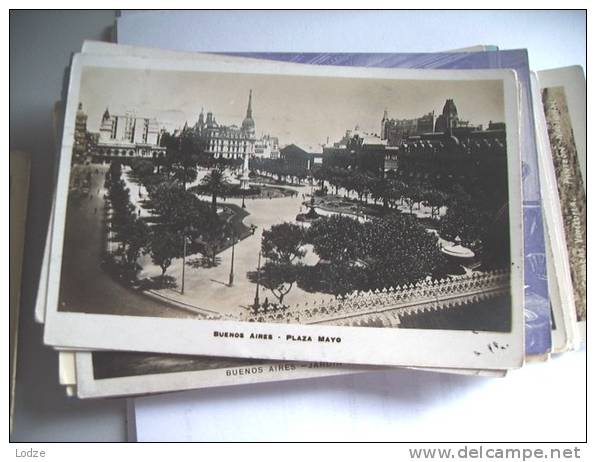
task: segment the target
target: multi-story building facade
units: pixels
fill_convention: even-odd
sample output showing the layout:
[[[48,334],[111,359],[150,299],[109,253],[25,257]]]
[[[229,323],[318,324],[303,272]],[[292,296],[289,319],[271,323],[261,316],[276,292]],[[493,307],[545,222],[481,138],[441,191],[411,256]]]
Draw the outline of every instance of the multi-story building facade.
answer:
[[[165,148],[159,146],[160,138],[159,124],[155,118],[138,117],[133,112],[122,115],[111,114],[107,108],[102,117],[99,134],[93,156],[101,159],[120,158],[157,158],[165,155]]]
[[[82,103],[79,103],[75,119],[75,126],[73,150],[73,161],[79,161],[84,158],[88,151],[87,120],[87,114],[83,110]]]
[[[200,139],[204,147],[207,154],[215,158],[238,159],[243,159],[246,157],[252,157],[255,153],[255,145],[256,141],[255,132],[255,123],[252,116],[252,90],[250,90],[248,104],[246,114],[241,126],[233,125],[226,126],[218,124],[212,112],[207,112],[206,117],[202,109],[196,124],[193,126],[194,135]]]
[[[506,173],[507,158],[506,153],[506,128],[504,123],[490,121],[486,130],[480,125],[475,125],[459,118],[456,106],[452,99],[446,99],[442,113],[435,119],[434,112],[430,112],[419,118],[411,119],[388,119],[387,112],[383,115],[381,137],[363,132],[357,128],[353,130],[348,130],[340,141],[324,148],[323,157],[323,164],[330,167],[338,167],[362,171],[377,176],[382,176],[390,170],[395,175],[422,180],[439,180],[448,182],[455,178],[473,180],[486,176],[486,171],[492,171],[495,178],[501,179]]]
[[[378,136],[361,131],[357,126],[354,130],[348,130],[342,139],[331,146],[326,146],[323,148],[322,161],[322,165],[326,167],[338,167],[365,172],[375,176],[382,176],[384,171],[384,164],[385,154],[387,150],[387,141],[382,139]]]
[[[271,159],[278,159],[280,156],[279,140],[277,137],[273,137],[269,135],[265,135],[255,141],[254,150],[254,157],[260,158]]]
[[[388,146],[396,146],[405,139],[411,136],[416,136],[433,132],[435,124],[435,115],[433,111],[421,117],[412,119],[389,119],[387,110],[385,109],[381,123],[381,139],[387,141]]]
[[[435,124],[434,131],[440,133],[446,133],[452,135],[459,129],[466,129],[478,131],[482,131],[482,125],[476,126],[473,125],[468,121],[461,120],[458,115],[457,107],[452,99],[447,99],[444,105],[442,112],[437,118]]]

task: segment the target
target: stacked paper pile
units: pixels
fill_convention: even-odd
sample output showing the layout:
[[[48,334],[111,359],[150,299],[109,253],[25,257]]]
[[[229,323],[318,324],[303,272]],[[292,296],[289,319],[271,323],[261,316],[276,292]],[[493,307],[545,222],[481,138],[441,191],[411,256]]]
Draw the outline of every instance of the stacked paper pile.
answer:
[[[526,50],[497,50],[493,47],[441,53],[352,54],[246,53],[241,55],[184,53],[87,41],[72,60],[65,100],[56,107],[57,140],[60,156],[52,217],[36,311],[37,321],[45,324],[44,341],[60,353],[60,379],[69,394],[84,398],[136,395],[217,386],[345,374],[399,367],[448,373],[502,377],[528,360],[542,360],[580,347],[586,333],[585,79],[581,67],[531,73]]]

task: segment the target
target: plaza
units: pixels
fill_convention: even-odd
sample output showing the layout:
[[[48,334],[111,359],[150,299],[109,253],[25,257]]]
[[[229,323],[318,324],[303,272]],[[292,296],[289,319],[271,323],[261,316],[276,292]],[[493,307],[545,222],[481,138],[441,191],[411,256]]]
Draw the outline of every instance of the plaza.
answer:
[[[165,297],[197,307],[212,310],[216,307],[222,315],[237,315],[251,308],[256,291],[256,284],[250,281],[247,274],[256,271],[261,247],[262,232],[273,225],[285,222],[295,222],[295,216],[306,209],[302,196],[308,188],[285,186],[283,188],[297,192],[292,196],[271,198],[245,199],[246,210],[249,214],[242,221],[247,227],[256,226],[255,233],[237,242],[234,247],[234,269],[233,284],[229,285],[230,272],[232,265],[232,249],[230,246],[218,255],[218,265],[210,268],[194,268],[189,264],[193,259],[200,258],[201,254],[187,255],[186,260],[184,294],[180,293],[182,270],[182,258],[174,259],[166,274],[176,278],[176,287],[156,290]],[[331,297],[327,294],[317,294],[306,292],[295,285],[283,301],[290,305],[299,304]],[[143,269],[138,275],[139,279],[158,277],[161,273],[160,268],[151,262],[150,256],[144,256],[140,262]],[[313,266],[319,259],[307,245],[307,253],[302,262]],[[261,302],[267,298],[270,302],[275,302],[275,297],[263,286],[259,287]],[[231,204],[241,207],[242,198],[226,198],[226,202],[218,201],[218,206],[226,206]],[[199,196],[203,200],[209,200],[207,196]],[[197,183],[206,172],[202,171]],[[131,191],[140,189],[132,186]],[[147,214],[146,210],[140,214]],[[133,201],[135,196],[131,194]]]
[[[314,194],[315,188],[312,184],[275,186],[289,193],[273,197],[262,196],[245,199],[229,197],[216,203],[219,214],[231,205],[248,214],[241,220],[245,227],[254,229],[254,233],[236,241],[234,246],[229,246],[217,254],[217,265],[207,266],[199,264],[204,255],[188,253],[184,258],[174,258],[166,273],[173,284],[152,288],[149,293],[178,303],[183,307],[205,312],[215,311],[224,317],[234,319],[249,314],[254,307],[257,285],[248,275],[257,270],[263,231],[281,223],[294,223],[307,228],[311,223],[297,221],[296,216],[312,207],[318,216],[325,217],[336,215],[351,217],[361,222],[369,221],[372,205],[360,203],[356,194],[339,187],[336,194],[318,198]],[[297,307],[315,303],[330,302],[335,298],[330,294],[303,290],[298,284],[294,284],[284,299],[284,306]],[[131,179],[130,170],[125,168],[124,178],[130,192],[131,201],[138,216],[147,218],[151,214],[143,205],[148,194],[145,187]],[[140,280],[158,280],[161,274],[161,268],[153,263],[149,255],[145,254],[138,260],[142,268],[136,277]],[[308,243],[303,249],[307,252],[300,262],[309,266],[315,266],[320,259]],[[276,303],[276,296],[261,284],[258,289],[260,304]],[[411,213],[418,219],[427,219],[432,216],[430,207],[420,204]],[[442,249],[456,248],[454,243],[440,237],[435,229],[427,229],[429,233],[437,235]],[[189,184],[189,188],[198,185],[209,171],[202,168],[193,183]],[[401,204],[395,207],[401,213],[409,213],[408,206]],[[226,178],[234,178],[233,172],[226,172]],[[209,201],[210,197],[199,195],[200,200]],[[251,183],[251,186],[263,187],[263,183]],[[445,215],[444,206],[438,215]],[[246,209],[241,208],[244,201]],[[183,260],[186,265],[183,272]]]

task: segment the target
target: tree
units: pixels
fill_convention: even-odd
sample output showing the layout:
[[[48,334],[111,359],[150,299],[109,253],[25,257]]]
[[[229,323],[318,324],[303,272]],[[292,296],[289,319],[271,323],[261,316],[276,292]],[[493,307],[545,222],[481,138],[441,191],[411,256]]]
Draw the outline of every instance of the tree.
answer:
[[[358,195],[359,201],[362,201],[363,196],[367,199],[369,193],[370,179],[367,175],[362,173],[356,172],[353,177],[353,187]]]
[[[421,224],[411,215],[399,214],[393,214],[381,219],[376,219],[364,224],[365,259],[367,263],[368,287],[379,288],[393,286],[397,284],[412,283],[431,275],[436,268],[443,262],[443,256],[440,251],[437,236],[427,232]]]
[[[289,293],[297,279],[300,271],[300,265],[280,263],[269,261],[262,266],[259,273],[259,283],[271,291],[278,300],[280,304],[283,304],[284,297]],[[250,274],[251,279],[254,279],[255,275]]]
[[[162,137],[162,145],[166,147],[166,159],[165,161],[170,177],[182,184],[183,189],[186,189],[186,185],[196,180],[197,176],[197,169],[200,159],[202,151],[201,146],[188,130],[185,125],[185,128],[181,134],[177,136],[170,135]]]
[[[121,229],[119,234],[121,242],[123,246],[123,255],[126,265],[131,268],[136,267],[136,262],[139,257],[142,250],[148,245],[149,239],[149,228],[143,220],[132,215],[128,221],[124,225]]]
[[[357,290],[366,289],[368,282],[368,274],[367,269],[359,265],[353,265],[338,263],[320,262],[313,266],[304,266],[299,273],[297,283],[300,288],[308,292],[320,292],[341,295]]]
[[[111,161],[106,177],[107,182],[108,181],[116,181],[120,180],[121,176],[121,162],[117,159]]]
[[[323,188],[325,179],[329,177],[329,171],[327,167],[323,166],[314,166],[312,170],[311,169],[312,176],[319,184],[320,189],[322,190]]]
[[[152,234],[149,248],[152,261],[162,269],[162,277],[165,275],[166,271],[171,264],[174,258],[179,258],[182,256],[183,248],[183,241],[184,237],[178,233],[174,233],[166,229],[162,228],[160,229],[156,229]]]
[[[303,248],[305,244],[306,233],[302,227],[298,225],[290,223],[281,223],[283,224],[273,225],[270,229],[263,232],[262,249],[263,256],[277,263],[291,264],[297,258],[299,259],[305,256],[306,252]]]
[[[447,201],[447,197],[444,193],[439,190],[435,189],[428,189],[422,193],[423,203],[431,208],[431,217],[434,218],[436,213],[438,217],[440,209]]]
[[[405,192],[408,186],[403,182],[396,179],[390,179],[389,182],[388,190],[387,194],[389,199],[395,207],[396,201],[400,200],[403,204],[403,197]]]
[[[314,222],[308,230],[307,241],[312,244],[315,252],[322,259],[337,263],[346,263],[353,262],[362,256],[362,241],[361,237],[362,225],[358,220],[344,216],[333,215],[329,217],[323,217]]]
[[[145,176],[142,181],[148,192],[151,194],[151,190],[156,187],[163,183],[167,183],[171,181],[167,175],[162,172],[158,172],[148,176]]]
[[[383,209],[387,209],[389,201],[392,196],[392,190],[391,181],[384,178],[371,178],[370,183],[370,188],[371,194],[376,204],[377,200],[382,199]]]
[[[200,229],[198,239],[198,243],[202,245],[202,253],[210,259],[212,265],[215,266],[217,254],[225,242],[231,231],[229,223],[223,220],[218,216],[208,212],[203,218]]]
[[[134,158],[131,164],[132,173],[137,180],[142,183],[145,184],[146,179],[153,175],[154,169],[154,165],[151,160],[139,158]]]
[[[441,218],[439,231],[441,235],[447,239],[454,240],[457,236],[461,241],[462,245],[469,247],[475,252],[481,252],[486,243],[508,242],[508,220],[495,221],[495,214],[488,211],[482,210],[470,203],[456,203],[449,207],[445,215]],[[489,246],[492,250],[490,258],[496,261],[500,260],[499,251],[509,260],[509,253],[503,250],[509,250],[508,244],[501,246],[501,248],[498,244]]]
[[[168,226],[171,231],[176,232],[182,232],[188,229],[195,229],[198,233],[206,222],[210,211],[207,205],[196,197],[192,192],[184,190],[178,187],[175,182],[165,182],[149,190],[150,196],[149,205],[154,214],[159,217],[159,222],[163,225]]]
[[[421,202],[423,192],[421,188],[418,184],[413,184],[407,186],[404,192],[405,197],[404,199],[408,207],[411,215],[413,212],[414,205]]]
[[[216,168],[214,169],[202,179],[201,184],[191,190],[201,193],[211,195],[211,203],[212,211],[215,215],[217,212],[217,197],[222,197],[227,193],[229,186],[226,181],[222,170]]]
[[[305,256],[306,252],[303,247],[306,243],[306,233],[301,226],[291,223],[282,223],[274,226],[264,232],[261,247],[263,256],[268,260],[259,272],[259,280],[262,285],[271,290],[275,297],[283,304],[283,297],[289,293],[301,273],[302,265],[294,261]],[[255,272],[249,273],[249,277],[255,282],[257,277]]]

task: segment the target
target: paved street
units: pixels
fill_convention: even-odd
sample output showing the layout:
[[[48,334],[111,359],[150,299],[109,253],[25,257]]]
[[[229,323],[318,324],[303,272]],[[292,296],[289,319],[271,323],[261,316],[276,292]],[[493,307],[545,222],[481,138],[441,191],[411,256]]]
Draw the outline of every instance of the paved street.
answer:
[[[102,223],[105,191],[103,187],[106,166],[93,165],[88,167],[93,172],[90,187],[90,197],[69,201],[65,232],[64,256],[63,260],[59,304],[59,310],[64,311],[107,314],[121,314],[141,316],[192,317],[191,313],[155,301],[148,297],[124,286],[113,280],[111,276],[100,267],[104,243]]]

